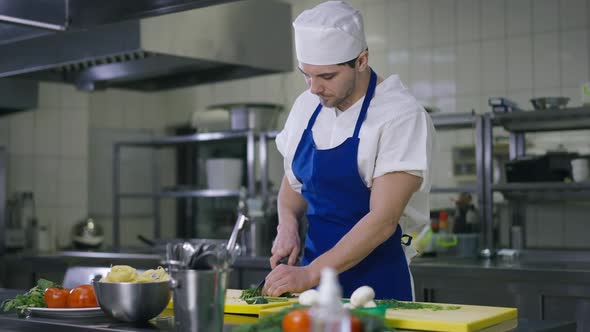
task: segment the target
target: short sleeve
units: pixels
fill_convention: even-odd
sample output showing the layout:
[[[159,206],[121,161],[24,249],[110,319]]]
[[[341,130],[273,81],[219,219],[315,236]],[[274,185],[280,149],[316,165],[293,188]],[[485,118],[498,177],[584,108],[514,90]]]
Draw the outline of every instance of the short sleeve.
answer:
[[[373,178],[375,178],[391,172],[402,171],[415,175],[421,176],[423,181],[421,190],[429,190],[430,186],[430,178],[429,178],[433,144],[434,129],[427,113],[423,111],[413,111],[399,118],[390,120],[382,127],[382,131],[379,139],[378,148]]]

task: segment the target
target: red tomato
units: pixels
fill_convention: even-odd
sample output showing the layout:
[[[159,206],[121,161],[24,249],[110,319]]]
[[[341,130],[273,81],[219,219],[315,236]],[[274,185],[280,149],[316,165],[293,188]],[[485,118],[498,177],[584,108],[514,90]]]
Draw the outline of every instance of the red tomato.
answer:
[[[72,289],[69,294],[67,302],[67,307],[72,308],[78,308],[97,307],[98,305],[93,287],[90,285],[81,285]]]
[[[44,295],[44,299],[46,304],[48,308],[66,308],[70,290],[66,288],[49,287],[45,290]]]
[[[351,317],[351,332],[361,332],[363,329],[363,324],[360,318],[357,317],[353,315]]]
[[[308,309],[297,309],[288,313],[283,319],[282,324],[283,332],[309,332],[311,329],[311,321]]]

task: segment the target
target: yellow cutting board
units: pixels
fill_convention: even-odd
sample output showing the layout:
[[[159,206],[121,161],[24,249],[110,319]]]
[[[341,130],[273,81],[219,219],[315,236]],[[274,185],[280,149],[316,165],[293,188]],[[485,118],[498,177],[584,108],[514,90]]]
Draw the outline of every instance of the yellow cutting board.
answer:
[[[385,319],[388,326],[400,329],[431,331],[466,332],[479,331],[509,320],[513,320],[517,318],[517,308],[496,307],[465,305],[459,305],[461,308],[454,310],[443,310],[435,311],[427,309],[412,310],[394,309],[387,309]],[[449,304],[440,304],[444,306]]]
[[[260,311],[265,309],[288,306],[297,301],[297,299],[290,299],[284,302],[275,302],[264,304],[248,304],[244,301],[239,299],[239,298],[243,290],[232,289],[228,289],[226,293],[224,309],[224,313],[236,314],[253,315],[259,315]]]
[[[466,305],[457,305],[461,308],[454,310],[443,310],[435,311],[427,309],[412,310],[390,309],[386,310],[385,321],[387,326],[402,330],[435,331],[462,332],[489,331],[507,331],[516,326],[517,312],[516,308],[495,307]],[[275,313],[283,309],[283,307],[266,309],[259,311],[259,317],[261,317]],[[440,304],[446,306],[451,304]]]

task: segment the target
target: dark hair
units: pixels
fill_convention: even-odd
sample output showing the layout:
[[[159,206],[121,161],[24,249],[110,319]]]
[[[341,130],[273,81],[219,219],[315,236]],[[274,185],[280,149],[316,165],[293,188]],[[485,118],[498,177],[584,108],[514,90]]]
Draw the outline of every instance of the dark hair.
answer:
[[[355,68],[356,66],[356,60],[358,59],[358,55],[357,57],[351,60],[337,64],[340,65],[347,65],[352,68]],[[368,51],[368,48],[364,49],[367,51]]]
[[[347,65],[352,68],[355,68],[356,64],[356,60],[359,58],[355,58],[346,62],[340,63],[337,65]]]

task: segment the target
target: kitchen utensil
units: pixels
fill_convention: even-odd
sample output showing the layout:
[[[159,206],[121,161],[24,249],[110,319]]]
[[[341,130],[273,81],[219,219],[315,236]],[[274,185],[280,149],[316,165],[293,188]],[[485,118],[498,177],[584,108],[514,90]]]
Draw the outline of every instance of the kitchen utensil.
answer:
[[[208,109],[213,110],[226,109],[229,113],[230,121],[232,130],[253,130],[268,131],[277,129],[277,121],[279,113],[283,109],[283,105],[268,103],[229,103],[209,106]]]
[[[535,110],[543,110],[556,109],[560,109],[565,107],[569,101],[569,98],[565,97],[541,97],[539,98],[534,98],[530,100]]]
[[[92,283],[95,291],[98,302],[104,312],[116,319],[127,322],[144,322],[158,315],[166,308],[171,296],[170,281],[142,283],[131,283],[127,282],[119,283],[112,283],[100,282],[95,279]]]
[[[243,163],[242,159],[236,158],[212,158],[206,160],[207,181],[208,189],[231,190],[239,190],[242,183],[242,167]]]
[[[577,182],[582,182],[588,180],[590,174],[589,165],[589,160],[585,158],[576,158],[578,159],[574,159],[571,161],[572,171],[572,176],[574,181]]]
[[[229,270],[175,270],[171,271],[171,286],[174,296],[174,314],[177,331],[206,331],[221,332],[223,327],[223,309],[225,301],[225,295],[229,274]]]
[[[72,233],[72,238],[74,246],[81,249],[93,249],[97,248],[101,246],[104,240],[104,232],[102,227],[91,218],[87,218],[80,221],[73,226]]]
[[[239,212],[237,221],[236,222],[227,242],[227,247],[226,245],[227,252],[231,255],[229,256],[233,256],[233,253],[237,250],[236,243],[238,241],[238,237],[239,233],[242,229],[248,220],[248,218],[244,215],[240,213]]]

